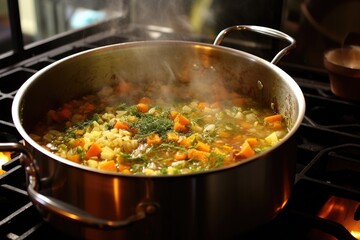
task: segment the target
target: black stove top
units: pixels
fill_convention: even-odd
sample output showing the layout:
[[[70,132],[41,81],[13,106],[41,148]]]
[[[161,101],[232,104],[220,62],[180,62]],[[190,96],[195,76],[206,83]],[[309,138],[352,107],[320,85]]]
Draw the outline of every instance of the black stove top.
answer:
[[[272,222],[260,227],[256,231],[237,237],[237,239],[259,239],[272,237],[278,239],[355,239],[355,232],[349,231],[358,229],[360,235],[360,226],[356,228],[360,215],[360,198],[359,194],[360,186],[360,104],[339,99],[331,93],[326,73],[300,66],[295,66],[284,62],[279,65],[299,84],[305,96],[306,104],[306,112],[304,120],[299,129],[297,143],[297,175],[293,193],[284,209]],[[4,174],[0,175],[0,239],[71,239],[46,223],[32,204],[27,196],[24,170],[20,163],[19,156],[13,156],[12,160],[3,165]],[[11,115],[11,104],[18,88],[32,75],[37,71],[57,60],[69,55],[85,50],[109,44],[136,40],[130,35],[104,35],[100,34],[65,45],[44,53],[19,61],[6,68],[0,70],[0,142],[7,142],[22,141],[12,122]],[[334,209],[330,214],[329,209]]]

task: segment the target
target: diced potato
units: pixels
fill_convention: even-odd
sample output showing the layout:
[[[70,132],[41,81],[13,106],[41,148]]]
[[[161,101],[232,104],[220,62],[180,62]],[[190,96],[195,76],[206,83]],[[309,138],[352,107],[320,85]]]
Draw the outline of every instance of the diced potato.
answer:
[[[98,161],[94,160],[90,160],[92,159],[88,160],[86,163],[88,164],[86,165],[93,168],[97,168],[98,164]]]
[[[145,169],[144,170],[144,174],[147,175],[155,175],[155,171],[151,169],[147,168]]]
[[[115,157],[115,153],[114,152],[110,147],[106,146],[104,148],[103,146],[101,153],[100,158],[105,160],[108,159],[113,159]]]
[[[277,143],[278,143],[279,140],[278,139],[276,132],[274,132],[272,133],[265,138],[265,140],[268,144],[273,145]]]
[[[186,105],[182,107],[182,111],[185,113],[188,113],[192,111],[191,107],[190,107]]]

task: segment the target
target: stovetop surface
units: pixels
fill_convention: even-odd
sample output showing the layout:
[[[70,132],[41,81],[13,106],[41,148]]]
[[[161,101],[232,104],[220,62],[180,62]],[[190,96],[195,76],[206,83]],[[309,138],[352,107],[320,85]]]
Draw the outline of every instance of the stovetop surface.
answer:
[[[333,195],[342,198],[350,198],[356,201],[360,201],[359,191],[360,153],[360,103],[347,101],[334,96],[330,89],[327,74],[321,71],[314,71],[284,63],[279,65],[286,72],[295,79],[303,91],[306,102],[306,111],[304,120],[299,129],[297,142],[297,175],[293,193],[284,210],[270,223],[253,232],[237,237],[237,239],[259,239],[273,237],[277,239],[355,239],[344,226],[336,222],[317,215],[322,205]],[[8,172],[0,176],[0,239],[36,239],[43,238],[59,239],[70,238],[46,223],[29,200],[26,191],[24,171],[20,164],[19,157],[14,157],[11,161],[3,165],[3,169]],[[8,68],[0,70],[0,141],[20,141],[21,139],[12,122],[10,111],[12,102],[18,88],[34,73],[48,65],[66,56],[85,50],[110,44],[135,40],[131,36],[103,35],[88,38],[74,43],[20,62]]]

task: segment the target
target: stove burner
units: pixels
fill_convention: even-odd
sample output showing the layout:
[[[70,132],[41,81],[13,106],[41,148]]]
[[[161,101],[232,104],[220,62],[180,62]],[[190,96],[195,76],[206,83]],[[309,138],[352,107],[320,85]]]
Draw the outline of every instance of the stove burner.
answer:
[[[286,207],[292,213],[297,213],[312,219],[317,219],[317,221],[306,221],[312,223],[314,228],[320,228],[340,239],[356,239],[355,237],[360,231],[360,227],[358,227],[358,217],[360,202],[360,187],[359,183],[360,175],[360,145],[349,143],[325,148],[318,153],[308,165],[298,174],[295,186],[294,193],[291,197]]]
[[[337,146],[328,148],[322,151],[315,157],[313,161],[304,168],[303,173],[303,177],[315,181],[330,185],[334,188],[342,189],[346,189],[346,191],[351,191],[355,195],[356,199],[360,199],[360,193],[359,195],[360,187],[360,144],[344,144]]]

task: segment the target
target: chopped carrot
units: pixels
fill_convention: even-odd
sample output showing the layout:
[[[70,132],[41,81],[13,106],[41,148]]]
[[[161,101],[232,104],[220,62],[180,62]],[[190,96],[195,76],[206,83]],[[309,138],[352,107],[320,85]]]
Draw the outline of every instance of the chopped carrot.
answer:
[[[126,164],[119,164],[119,171],[122,172],[126,170],[129,170],[130,169],[130,165]]]
[[[126,163],[127,164],[121,163],[118,165],[118,168],[119,172],[127,174],[131,174],[130,167],[131,167],[130,165]]]
[[[161,139],[159,135],[155,133],[151,134],[150,136],[148,136],[146,140],[147,140],[147,144],[152,145],[157,145],[161,144],[162,140],[161,142]]]
[[[283,119],[283,118],[280,114],[276,114],[274,115],[268,116],[264,118],[264,121],[268,123],[271,123],[277,121],[282,121]]]
[[[85,145],[85,141],[84,138],[79,138],[75,139],[70,143],[75,147],[79,146],[82,147]]]
[[[148,111],[149,109],[149,105],[144,103],[138,103],[137,106],[138,111],[144,113]]]
[[[171,119],[173,119],[174,120],[179,113],[180,112],[175,111],[171,111],[170,113]]]
[[[247,158],[255,155],[255,152],[247,141],[246,141],[242,144],[240,152],[238,154],[239,157],[243,158]]]
[[[86,153],[85,155],[85,159],[88,159],[95,156],[99,156],[101,152],[101,148],[97,143],[93,143],[89,148]]]
[[[66,158],[71,161],[76,163],[80,163],[80,159],[81,161],[80,156],[79,154],[74,154],[72,155],[67,155],[67,157]]]
[[[182,146],[188,147],[191,146],[191,142],[190,139],[189,139],[185,137],[186,138],[182,138],[179,142],[179,145]]]
[[[174,126],[173,129],[178,132],[185,132],[189,130],[188,126],[187,126],[190,122],[190,120],[181,114],[179,113],[172,112],[171,115],[171,116],[175,116],[174,122]]]
[[[174,121],[177,122],[178,122],[183,125],[186,125],[190,124],[190,120],[181,114],[179,114],[175,117]]]
[[[211,146],[200,141],[198,141],[196,147],[198,150],[206,152],[210,152],[211,148]]]
[[[117,168],[116,167],[115,162],[114,160],[110,160],[108,161],[104,161],[99,163],[98,167],[99,169],[108,171],[117,172]]]
[[[129,126],[128,123],[121,121],[116,121],[115,126],[114,124],[114,128],[119,129],[125,130],[129,130]]]
[[[245,141],[249,143],[251,147],[255,146],[259,143],[257,138],[253,137],[249,138],[248,137]]]
[[[201,110],[205,109],[206,105],[206,103],[204,102],[200,102],[197,104],[197,108]]]
[[[188,154],[185,152],[181,152],[179,151],[175,153],[174,158],[176,160],[186,160],[188,158]]]
[[[186,126],[178,122],[175,122],[174,125],[173,129],[178,132],[186,132],[188,129]]]
[[[210,155],[210,153],[194,149],[189,149],[188,152],[188,158],[191,159],[197,160],[203,162],[207,162]]]
[[[271,123],[270,127],[274,130],[279,130],[283,129],[283,125],[282,125],[281,121],[275,121]]]

